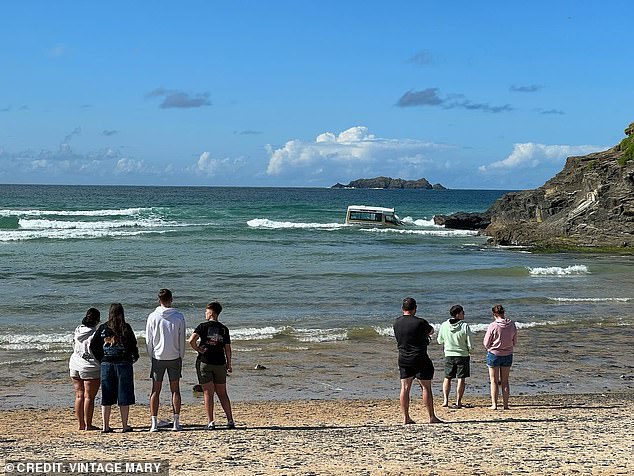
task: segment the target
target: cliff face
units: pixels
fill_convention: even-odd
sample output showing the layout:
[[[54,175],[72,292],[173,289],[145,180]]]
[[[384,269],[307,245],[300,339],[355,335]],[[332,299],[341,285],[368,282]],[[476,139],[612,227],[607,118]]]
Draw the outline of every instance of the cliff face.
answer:
[[[509,245],[536,245],[550,247],[574,246],[579,247],[634,247],[634,122],[625,130],[628,137],[618,145],[608,150],[580,157],[569,157],[561,172],[537,189],[506,194],[493,204],[487,212],[492,222],[483,233],[490,236],[495,243]]]
[[[403,179],[380,176],[380,177],[361,179],[351,181],[348,185],[336,184],[331,188],[359,188],[390,189],[446,189],[440,184],[431,184],[424,178],[417,180],[405,180]]]

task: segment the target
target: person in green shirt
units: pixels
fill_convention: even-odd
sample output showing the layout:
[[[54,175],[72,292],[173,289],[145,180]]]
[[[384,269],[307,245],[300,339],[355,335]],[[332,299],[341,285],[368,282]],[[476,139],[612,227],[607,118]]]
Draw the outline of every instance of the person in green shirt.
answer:
[[[440,345],[444,344],[445,364],[445,377],[443,383],[443,407],[448,407],[451,388],[453,378],[457,378],[456,399],[456,403],[452,405],[453,409],[471,406],[462,403],[462,399],[464,394],[466,383],[466,378],[470,376],[470,352],[472,348],[472,343],[473,335],[468,324],[464,322],[465,314],[462,305],[453,305],[450,310],[450,319],[442,323],[438,332],[437,341]]]

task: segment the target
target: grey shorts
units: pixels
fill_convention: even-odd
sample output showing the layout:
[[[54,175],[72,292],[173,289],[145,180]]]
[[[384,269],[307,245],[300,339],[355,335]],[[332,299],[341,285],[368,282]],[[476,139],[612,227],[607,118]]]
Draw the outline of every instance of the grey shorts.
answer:
[[[82,371],[70,370],[70,377],[74,379],[89,380],[96,379],[100,379],[101,375],[101,371],[99,367],[98,369],[89,371]]]
[[[226,384],[227,372],[226,364],[218,365],[209,364],[202,362],[198,362],[196,366],[197,370],[199,384],[203,385],[208,383],[221,384]]]
[[[168,378],[170,382],[178,380],[182,377],[182,359],[180,358],[169,360],[158,360],[153,358],[150,373],[150,377],[155,381],[161,381],[162,383],[166,370],[168,374]]]

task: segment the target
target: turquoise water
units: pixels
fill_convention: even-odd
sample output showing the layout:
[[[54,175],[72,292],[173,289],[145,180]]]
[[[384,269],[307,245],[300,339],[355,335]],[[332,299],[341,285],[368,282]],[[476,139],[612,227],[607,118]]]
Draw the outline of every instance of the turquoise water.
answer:
[[[419,301],[419,313],[438,326],[453,303],[462,303],[473,326],[480,333],[489,322],[491,305],[500,301],[522,328],[615,325],[632,329],[634,304],[634,259],[630,257],[568,254],[538,255],[521,250],[487,246],[486,239],[472,232],[447,230],[433,225],[432,216],[460,211],[483,211],[502,195],[503,191],[360,190],[254,188],[92,187],[24,186],[4,185],[0,187],[0,283],[4,300],[0,323],[0,370],[18,371],[36,356],[62,363],[67,358],[72,331],[89,307],[98,307],[105,316],[110,302],[123,302],[128,321],[142,338],[146,317],[156,304],[156,290],[166,286],[174,292],[176,306],[184,311],[190,329],[203,319],[205,303],[218,299],[226,309],[220,318],[231,328],[236,350],[261,354],[274,352],[303,353],[317,345],[374,342],[378,339],[391,340],[391,319],[398,314],[403,297],[411,295]],[[407,226],[397,229],[369,229],[343,225],[346,207],[352,204],[394,207]]]

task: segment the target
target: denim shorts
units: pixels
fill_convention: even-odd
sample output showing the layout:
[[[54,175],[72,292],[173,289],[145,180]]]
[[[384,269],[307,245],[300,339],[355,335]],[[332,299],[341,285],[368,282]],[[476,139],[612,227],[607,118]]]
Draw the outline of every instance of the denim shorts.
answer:
[[[487,354],[487,367],[511,367],[513,360],[513,354],[505,356],[499,356],[489,352]]]
[[[102,361],[101,366],[101,390],[102,394],[101,401],[101,405],[108,406],[115,404],[122,406],[130,405],[135,403],[133,368],[132,362],[110,362]]]

